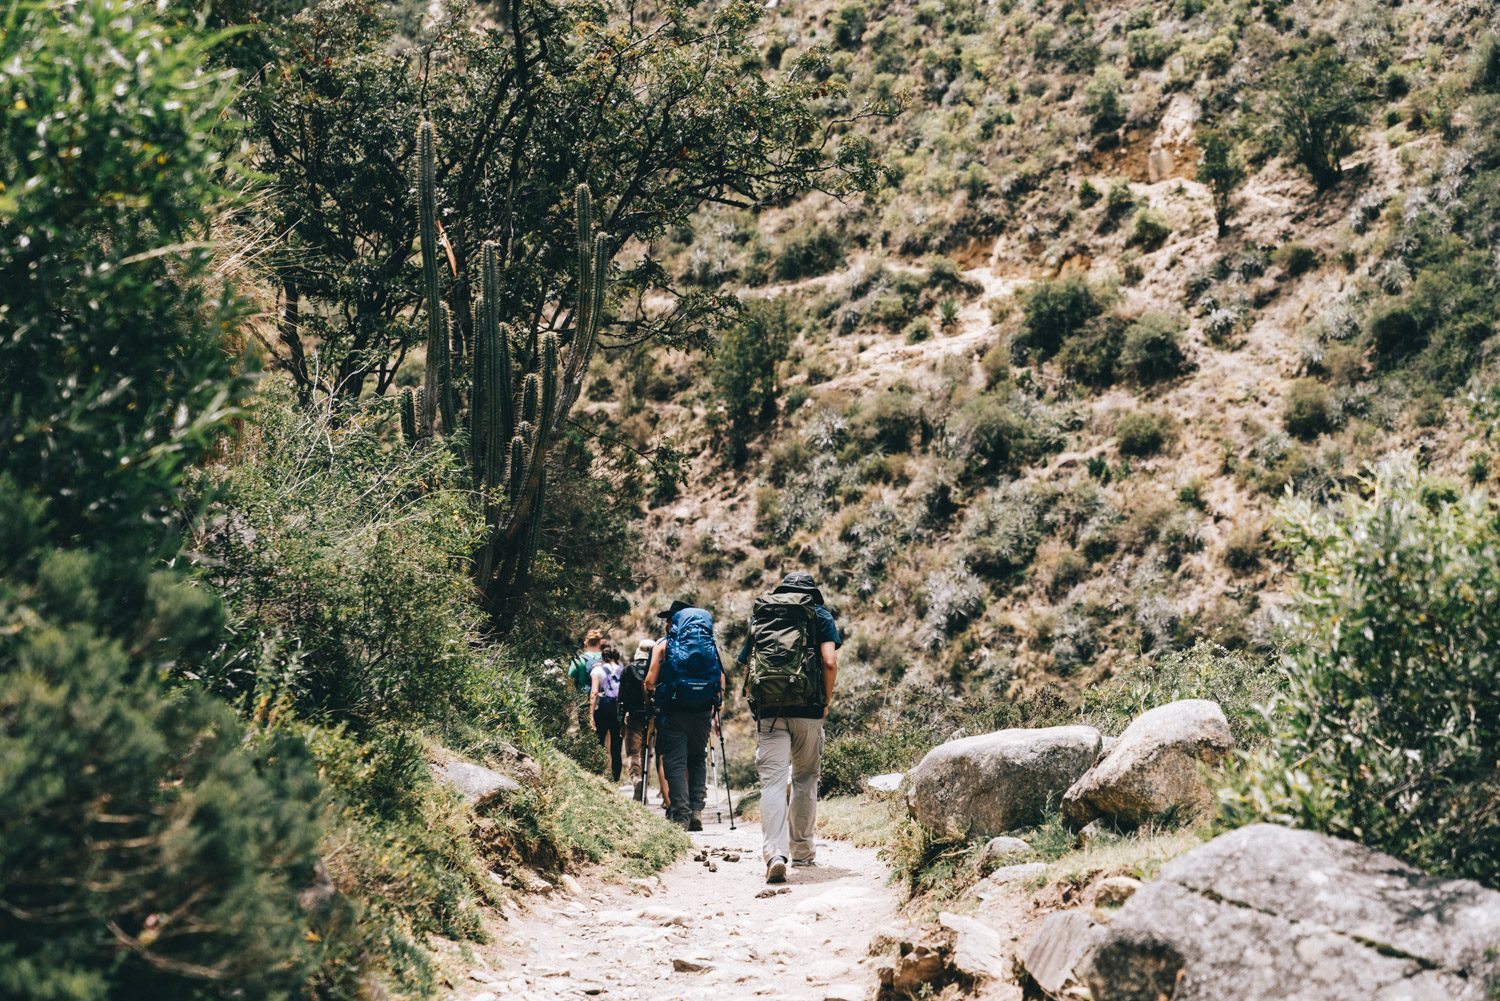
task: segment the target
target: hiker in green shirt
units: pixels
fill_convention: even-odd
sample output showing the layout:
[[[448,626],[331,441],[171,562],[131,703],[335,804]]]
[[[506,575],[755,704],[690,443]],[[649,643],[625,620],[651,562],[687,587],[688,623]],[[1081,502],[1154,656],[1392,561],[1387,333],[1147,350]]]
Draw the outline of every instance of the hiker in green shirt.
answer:
[[[578,692],[585,692],[590,689],[592,669],[600,660],[602,655],[603,635],[599,629],[590,629],[586,634],[583,650],[571,663],[568,674]]]

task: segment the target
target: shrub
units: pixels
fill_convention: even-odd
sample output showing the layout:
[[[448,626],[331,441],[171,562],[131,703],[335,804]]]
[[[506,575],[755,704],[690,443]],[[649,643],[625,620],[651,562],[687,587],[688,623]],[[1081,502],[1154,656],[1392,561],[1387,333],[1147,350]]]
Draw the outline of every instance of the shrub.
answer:
[[[1168,437],[1168,425],[1165,418],[1146,411],[1132,411],[1121,416],[1116,426],[1116,440],[1120,452],[1125,455],[1142,457],[1154,454],[1162,448]]]
[[[939,321],[942,328],[947,330],[957,325],[960,311],[956,300],[950,297],[941,301],[939,305]]]
[[[1239,572],[1252,570],[1259,565],[1264,547],[1264,530],[1258,526],[1243,526],[1232,530],[1226,540],[1224,562],[1232,570]]]
[[[1047,565],[1038,567],[1038,578],[1048,596],[1055,598],[1067,593],[1072,587],[1088,578],[1090,570],[1089,561],[1082,555],[1070,549],[1059,552]]]
[[[1097,70],[1092,78],[1085,86],[1084,112],[1090,118],[1094,133],[1109,132],[1119,127],[1125,121],[1125,108],[1120,96],[1124,81],[1119,72],[1109,66],[1103,66]]]
[[[830,17],[835,44],[844,49],[858,49],[861,44],[868,12],[864,4],[855,0],[846,0],[835,8]]]
[[[824,274],[844,265],[845,257],[845,241],[835,230],[825,225],[819,224],[796,229],[781,240],[772,264],[772,272],[777,281],[787,282]]]
[[[1045,359],[1056,353],[1066,339],[1081,331],[1088,322],[1103,313],[1105,306],[1104,297],[1083,278],[1077,276],[1055,280],[1043,280],[1035,283],[1026,290],[1023,297],[1023,321],[1014,346]]]
[[[1333,54],[1331,48],[1299,56],[1278,73],[1272,81],[1270,99],[1274,142],[1305,167],[1320,190],[1330,187],[1342,178],[1342,158],[1354,150],[1358,127],[1362,121],[1361,105],[1363,100],[1360,81],[1355,71]]]
[[[921,343],[930,340],[933,335],[931,320],[925,316],[918,316],[907,324],[903,331],[906,343],[911,344]]]
[[[1110,385],[1114,380],[1121,349],[1121,337],[1117,324],[1094,323],[1086,332],[1070,337],[1056,356],[1059,366],[1066,377],[1084,385],[1099,387]]]
[[[1317,252],[1303,243],[1291,242],[1280,246],[1272,253],[1272,261],[1284,269],[1288,277],[1298,277],[1317,266],[1319,259]]]
[[[1500,718],[1492,711],[1500,697],[1500,677],[1493,669],[1494,636],[1500,635],[1500,603],[1483,597],[1500,593],[1500,539],[1490,499],[1481,491],[1463,491],[1458,500],[1427,507],[1420,495],[1420,478],[1410,458],[1400,456],[1330,511],[1303,499],[1284,500],[1278,518],[1290,552],[1299,554],[1282,658],[1286,689],[1261,724],[1270,745],[1246,756],[1230,771],[1220,796],[1223,821],[1231,826],[1264,819],[1358,840],[1437,875],[1473,878],[1494,887],[1500,867],[1500,782],[1493,763],[1500,758]]]
[[[725,410],[724,445],[728,462],[737,467],[742,465],[748,457],[748,440],[774,415],[781,388],[777,374],[780,363],[788,356],[792,333],[785,296],[772,301],[756,301],[743,307],[738,322],[722,334],[714,354],[710,375],[715,391]]]
[[[892,452],[907,452],[911,446],[911,439],[920,425],[920,413],[912,389],[903,383],[882,389],[860,413],[858,420],[858,433],[868,443]]]
[[[1111,183],[1106,196],[1106,207],[1107,215],[1111,218],[1119,218],[1134,208],[1136,204],[1136,198],[1128,182],[1122,178],[1118,178]]]
[[[1500,93],[1500,35],[1490,31],[1479,42],[1475,51],[1470,86],[1475,92],[1491,94]]]
[[[1232,137],[1225,130],[1205,129],[1200,131],[1198,139],[1202,156],[1197,169],[1197,180],[1209,188],[1213,202],[1216,223],[1221,237],[1226,231],[1228,223],[1233,214],[1233,192],[1245,178],[1246,170],[1244,158]]]
[[[1378,305],[1372,311],[1366,325],[1375,351],[1384,358],[1389,359],[1401,357],[1421,347],[1424,339],[1417,317],[1405,301],[1396,298]]]
[[[1180,316],[1157,312],[1147,312],[1126,328],[1119,358],[1120,368],[1141,384],[1147,384],[1177,375],[1182,370],[1185,359],[1179,340],[1182,323]]]
[[[1032,445],[1026,423],[1011,410],[998,394],[983,394],[969,398],[960,410],[957,432],[958,450],[968,473],[975,475],[1016,469],[1032,454]]]
[[[1287,432],[1300,439],[1307,440],[1327,432],[1332,426],[1329,397],[1326,388],[1315,379],[1301,379],[1292,383],[1288,389],[1283,417],[1283,425]]]
[[[1116,673],[1109,682],[1085,688],[1080,715],[1082,721],[1112,735],[1118,735],[1134,719],[1147,710],[1178,700],[1200,698],[1217,702],[1224,711],[1238,746],[1243,749],[1262,742],[1258,706],[1269,703],[1279,690],[1280,674],[1267,658],[1231,651],[1201,640],[1188,649],[1135,660]]]
[[[1160,244],[1172,231],[1171,223],[1163,212],[1149,207],[1142,207],[1136,211],[1132,219],[1132,228],[1129,242],[1149,247]]]
[[[1158,30],[1154,27],[1146,26],[1129,30],[1126,37],[1126,52],[1128,64],[1136,68],[1159,68],[1173,50],[1173,46],[1162,38]]]
[[[991,347],[981,356],[980,366],[987,389],[994,389],[1008,384],[1011,377],[1011,351],[1008,343],[1001,342]]]

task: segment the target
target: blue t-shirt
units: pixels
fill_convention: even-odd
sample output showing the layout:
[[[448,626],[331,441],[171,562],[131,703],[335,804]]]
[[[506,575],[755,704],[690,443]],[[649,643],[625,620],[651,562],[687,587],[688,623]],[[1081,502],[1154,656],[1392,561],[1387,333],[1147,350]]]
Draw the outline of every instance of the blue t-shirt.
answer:
[[[815,622],[816,640],[819,647],[824,643],[832,642],[836,649],[842,646],[842,642],[832,614],[825,606],[817,605],[815,609]],[[821,718],[823,714],[823,705],[814,707],[798,708],[786,708],[776,711],[781,718]],[[737,659],[737,663],[744,664],[748,660],[750,649],[750,639],[748,634],[745,643]]]

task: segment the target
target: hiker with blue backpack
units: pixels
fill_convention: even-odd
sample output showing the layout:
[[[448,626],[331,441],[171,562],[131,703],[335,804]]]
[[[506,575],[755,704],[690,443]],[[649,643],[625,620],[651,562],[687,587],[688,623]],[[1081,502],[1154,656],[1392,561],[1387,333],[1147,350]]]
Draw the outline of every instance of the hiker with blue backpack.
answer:
[[[623,736],[618,703],[622,673],[625,669],[618,650],[606,643],[602,648],[601,657],[592,667],[590,685],[590,711],[594,730],[601,744],[609,751],[613,778],[617,783],[621,776],[623,764],[622,750]]]
[[[812,575],[799,571],[787,574],[779,586],[753,602],[749,634],[737,661],[746,667],[744,688],[757,728],[756,762],[761,786],[761,818],[767,883],[784,883],[788,868],[814,866],[817,788],[824,737],[824,721],[837,678],[837,648],[842,644],[836,624]]]
[[[707,757],[712,721],[721,703],[725,680],[710,612],[676,600],[660,617],[668,621],[667,635],[655,647],[644,685],[656,708],[657,754],[665,769],[668,787],[668,819],[690,831],[702,831],[701,813],[706,804]]]

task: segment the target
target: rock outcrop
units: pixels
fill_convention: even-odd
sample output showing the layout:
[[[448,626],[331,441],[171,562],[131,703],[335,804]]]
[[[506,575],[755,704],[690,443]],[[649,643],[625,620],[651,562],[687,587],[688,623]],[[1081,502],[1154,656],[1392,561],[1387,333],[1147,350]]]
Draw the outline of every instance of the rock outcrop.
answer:
[[[1242,1001],[1253,997],[1289,1001],[1485,1001],[1500,991],[1500,894],[1470,881],[1430,877],[1394,858],[1352,842],[1262,823],[1230,832],[1166,865],[1155,880],[1133,894],[1099,937],[1083,974],[1096,1001]]]
[[[434,777],[458,790],[476,811],[481,811],[508,795],[522,789],[518,783],[497,771],[467,762],[453,761],[449,762],[431,762],[429,766]]]
[[[1202,765],[1217,763],[1235,744],[1227,721],[1218,704],[1205,700],[1183,700],[1149,710],[1134,720],[1121,736],[1117,746],[1067,790],[1062,800],[1063,814],[1074,827],[1082,827],[1098,817],[1106,817],[1126,826],[1137,826],[1172,810],[1198,812],[1208,806],[1213,796],[1202,774]]]
[[[1038,729],[1011,729],[952,741],[931,750],[906,777],[909,814],[928,830],[948,836],[988,837],[1040,822],[1049,805],[1055,806],[1067,789],[1096,761],[1101,743],[1099,731],[1087,726],[1067,726]]]

